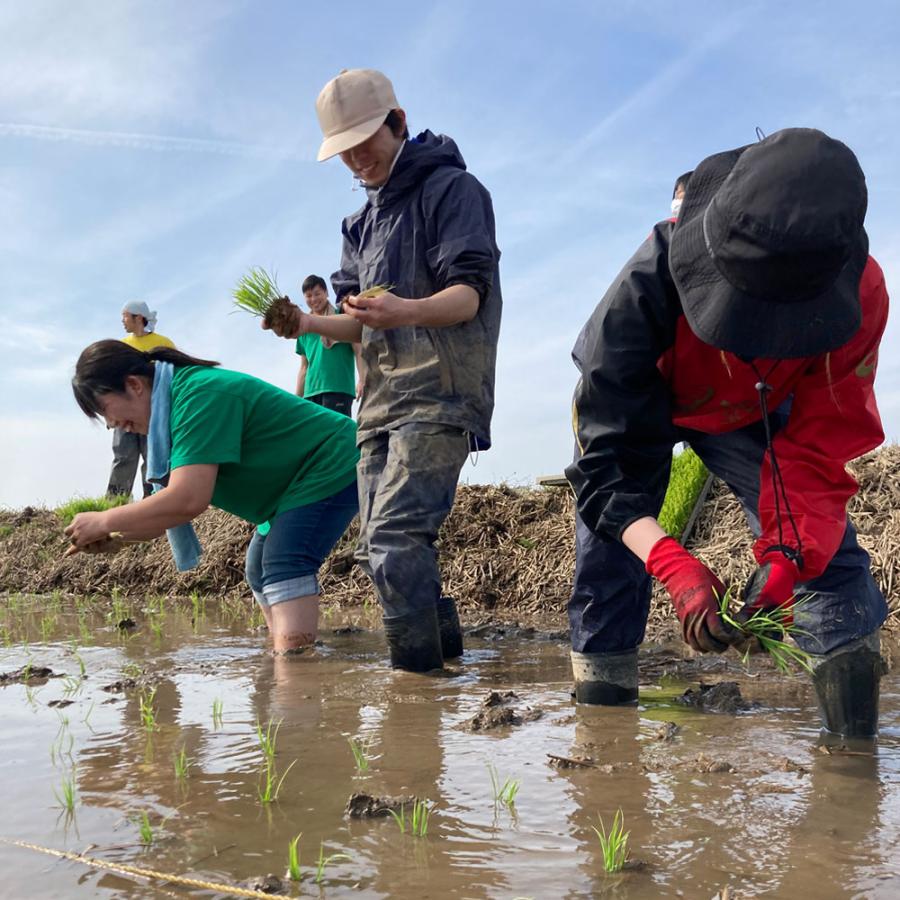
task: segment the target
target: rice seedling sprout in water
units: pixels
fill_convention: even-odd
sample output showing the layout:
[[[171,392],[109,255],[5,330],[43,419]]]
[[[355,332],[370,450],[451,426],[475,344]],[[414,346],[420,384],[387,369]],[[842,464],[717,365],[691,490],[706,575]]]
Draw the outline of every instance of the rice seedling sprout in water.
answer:
[[[506,778],[501,785],[497,771],[493,764],[488,764],[488,768],[491,780],[493,799],[494,805],[502,804],[511,810],[514,806],[516,797],[520,788],[520,782],[511,778]]]
[[[273,761],[276,753],[277,736],[283,720],[279,719],[277,722],[269,720],[264,730],[259,721],[257,721],[256,732],[259,745],[266,760]]]
[[[294,881],[300,881],[302,876],[299,860],[299,842],[303,834],[299,832],[294,838],[289,841],[288,852],[288,868],[287,873],[289,878]]]
[[[276,802],[286,776],[298,760],[293,761],[279,778],[273,759],[267,757],[264,767],[260,774],[260,780],[258,786],[258,797],[261,803],[265,805]]]
[[[75,776],[73,771],[73,774],[64,778],[59,792],[54,791],[56,798],[60,805],[65,811],[70,816],[74,814],[74,809],[77,797],[75,782]]]
[[[148,732],[153,732],[157,729],[156,712],[153,706],[157,689],[154,687],[148,690],[146,694],[142,692],[139,698],[139,702],[140,716],[143,727]]]
[[[426,801],[415,799],[411,817],[407,819],[404,805],[402,803],[399,813],[392,809],[388,810],[400,829],[401,834],[405,834],[408,824],[412,835],[419,837],[427,836],[428,822],[431,810]]]
[[[212,705],[212,717],[213,727],[216,729],[221,728],[223,724],[223,701],[220,699],[214,699]]]
[[[622,870],[628,858],[628,850],[627,846],[630,832],[624,832],[624,817],[620,808],[615,815],[611,828],[607,833],[602,817],[598,817],[599,821],[599,827],[591,826],[597,837],[601,847],[604,869],[608,873],[614,873]]]
[[[369,762],[368,751],[370,746],[369,742],[358,742],[352,738],[347,738],[354,758],[356,767],[359,772],[364,772],[368,770],[369,766]]]
[[[146,848],[153,844],[155,837],[154,831],[150,823],[147,811],[142,811],[139,818],[135,821],[138,827],[141,842]]]
[[[341,852],[325,855],[324,847],[324,843],[320,841],[320,849],[316,867],[315,884],[321,884],[324,879],[326,867],[339,860],[351,860],[351,855]]]
[[[793,664],[809,673],[812,672],[812,655],[794,644],[787,643],[787,637],[809,636],[807,632],[794,624],[793,614],[809,597],[795,603],[791,606],[761,609],[745,621],[738,621],[731,612],[732,592],[730,586],[719,600],[720,616],[727,625],[747,635],[751,640],[743,655],[744,663],[748,662],[753,639],[757,642],[763,651],[768,653],[778,670],[785,674],[790,673]]]
[[[187,756],[186,749],[183,745],[179,752],[174,755],[174,766],[176,778],[180,781],[187,779],[192,762],[192,760]]]

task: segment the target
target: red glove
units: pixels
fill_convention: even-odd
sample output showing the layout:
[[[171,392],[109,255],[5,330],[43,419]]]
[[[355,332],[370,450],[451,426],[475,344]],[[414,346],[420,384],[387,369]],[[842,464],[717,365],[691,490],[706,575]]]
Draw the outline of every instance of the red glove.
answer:
[[[744,606],[738,615],[744,618],[750,618],[756,610],[789,607],[793,605],[796,584],[799,579],[799,570],[795,562],[777,551],[773,551],[763,556],[764,562],[753,573],[742,591]],[[785,625],[793,624],[793,616],[789,614],[785,619]]]
[[[671,537],[661,538],[652,548],[646,563],[646,571],[661,581],[667,589],[682,626],[684,639],[693,649],[703,652],[724,652],[737,638],[737,633],[722,621],[719,614],[720,600],[725,595],[725,588],[720,580],[703,564]]]

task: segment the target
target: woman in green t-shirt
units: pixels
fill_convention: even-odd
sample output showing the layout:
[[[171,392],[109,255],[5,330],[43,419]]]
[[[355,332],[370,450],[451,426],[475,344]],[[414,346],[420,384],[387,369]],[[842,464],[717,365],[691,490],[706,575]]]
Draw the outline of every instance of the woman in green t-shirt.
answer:
[[[357,511],[355,424],[351,419],[295,396],[252,376],[218,368],[216,364],[165,347],[142,352],[119,341],[99,341],[86,348],[79,358],[72,384],[76,401],[85,414],[132,433],[149,434],[150,455],[166,455],[167,486],[139,502],[104,511],[78,514],[67,529],[73,551],[102,552],[114,549],[121,541],[147,540],[192,520],[212,504],[260,526],[248,547],[246,575],[254,594],[263,609],[277,653],[311,643],[317,635],[319,596],[318,569]]]

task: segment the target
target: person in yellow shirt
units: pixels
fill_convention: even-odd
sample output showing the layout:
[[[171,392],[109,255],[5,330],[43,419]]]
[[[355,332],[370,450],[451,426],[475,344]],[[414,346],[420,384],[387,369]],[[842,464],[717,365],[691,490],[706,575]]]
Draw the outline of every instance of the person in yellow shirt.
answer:
[[[143,496],[149,496],[150,488],[146,481],[147,451],[146,436],[132,433],[116,427],[113,439],[113,461],[107,489],[107,496],[131,495],[136,472],[140,462]],[[155,331],[157,313],[150,310],[145,301],[131,301],[124,306],[122,312],[122,325],[127,334],[122,340],[135,349],[146,352],[158,347],[175,348],[174,343],[167,337]]]

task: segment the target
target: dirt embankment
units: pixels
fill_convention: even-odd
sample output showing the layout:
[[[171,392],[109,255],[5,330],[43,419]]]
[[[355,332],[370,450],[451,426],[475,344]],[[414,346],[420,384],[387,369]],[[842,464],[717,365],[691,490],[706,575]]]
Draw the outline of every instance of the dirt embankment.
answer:
[[[456,505],[441,534],[440,544],[445,590],[457,598],[465,617],[493,616],[565,627],[565,611],[574,565],[572,500],[568,491],[559,489],[522,490],[501,486],[464,486],[459,489]],[[202,515],[195,524],[205,552],[200,566],[190,573],[177,574],[165,539],[125,549],[115,557],[62,557],[66,544],[59,519],[52,511],[28,509],[0,514],[0,591],[39,593],[61,590],[75,594],[109,594],[114,587],[135,600],[156,594],[187,596],[193,592],[222,597],[250,596],[243,579],[243,556],[252,528],[240,520],[214,509]],[[888,597],[895,621],[900,615],[900,449],[892,446],[870,455],[850,466],[862,488],[849,507],[863,547],[871,554],[875,575]],[[689,546],[727,582],[741,583],[752,568],[751,541],[741,510],[723,485],[718,484],[708,499]],[[367,578],[351,561],[356,532],[354,524],[322,569],[323,593],[328,601],[351,606],[373,598]],[[660,637],[673,625],[669,605],[657,590],[651,615],[649,637]]]

